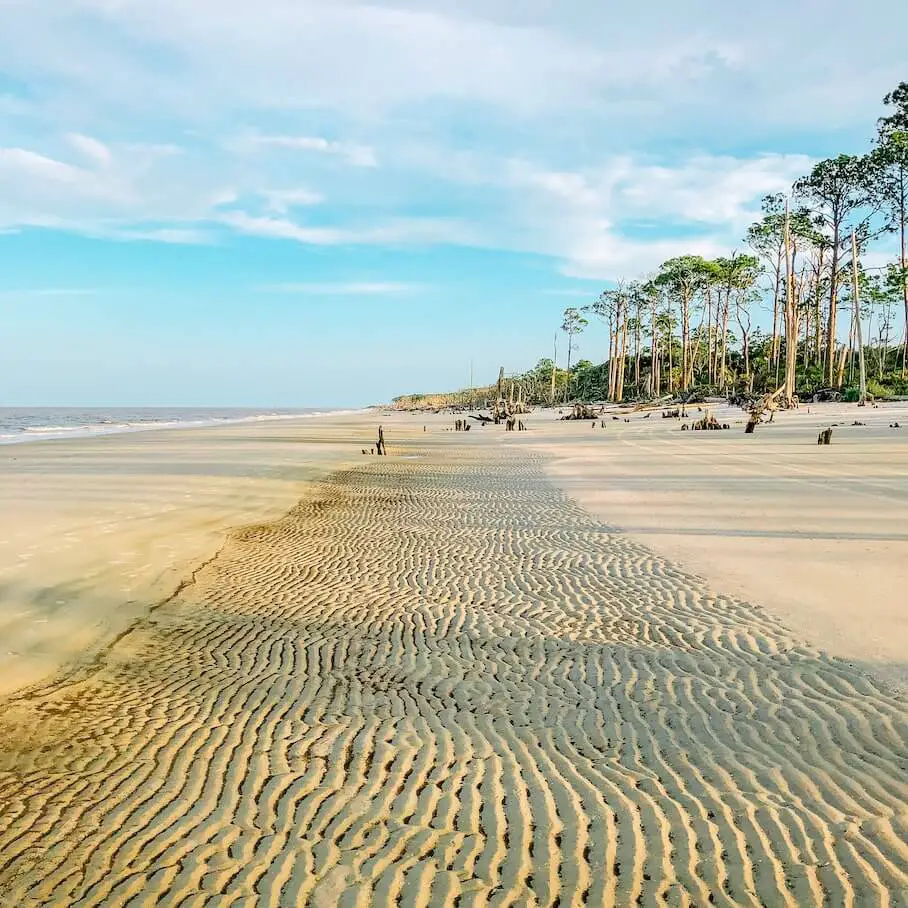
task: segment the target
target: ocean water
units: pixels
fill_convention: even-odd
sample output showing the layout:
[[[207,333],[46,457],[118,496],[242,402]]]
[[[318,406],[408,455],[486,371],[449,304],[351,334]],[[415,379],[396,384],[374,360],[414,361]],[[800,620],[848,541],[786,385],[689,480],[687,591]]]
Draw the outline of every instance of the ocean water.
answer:
[[[237,408],[0,408],[0,444],[4,444],[84,436],[101,435],[165,428],[195,427],[266,420],[294,419],[356,411],[307,408],[274,410]]]

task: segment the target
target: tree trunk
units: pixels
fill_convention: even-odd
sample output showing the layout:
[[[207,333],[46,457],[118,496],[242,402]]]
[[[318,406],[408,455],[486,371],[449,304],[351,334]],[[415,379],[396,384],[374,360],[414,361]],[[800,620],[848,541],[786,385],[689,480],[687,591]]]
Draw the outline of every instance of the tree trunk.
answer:
[[[866,382],[866,372],[861,320],[856,237],[853,228],[851,237],[852,257],[852,266],[854,321],[859,363],[859,404],[862,406],[866,404],[867,393]]]
[[[836,353],[838,273],[839,263],[840,223],[836,214],[833,238],[830,283],[829,308],[827,326],[827,380],[829,385],[833,385],[835,381]]]
[[[708,287],[706,293],[707,323],[707,374],[708,384],[713,385],[715,375],[713,349],[714,345],[713,330],[713,315],[712,296]],[[718,314],[715,322],[718,323]]]
[[[748,390],[750,390],[750,366],[749,343],[749,333],[742,331],[742,341],[745,372],[748,382]]]
[[[728,326],[730,311],[730,302],[731,290],[727,289],[722,316],[721,357],[719,372],[719,382],[720,390],[724,391],[726,387],[726,371]]]
[[[688,293],[685,291],[682,295],[682,365],[681,390],[685,392],[688,388],[689,344],[689,313],[690,301]]]
[[[771,365],[778,370],[780,340],[779,335],[779,323],[781,290],[782,251],[778,252],[774,272],[773,303],[773,322],[770,361]]]
[[[554,349],[553,364],[551,378],[550,400],[551,406],[555,406],[556,381],[557,361],[557,332],[554,339]]]
[[[621,330],[620,353],[619,362],[620,360],[620,370],[618,380],[618,401],[623,400],[626,371],[627,337],[627,316],[625,310],[623,322]]]
[[[908,238],[906,238],[906,219],[908,215],[905,204],[906,194],[906,180],[908,176],[903,169],[900,175],[901,198],[900,205],[900,264],[902,271],[904,317],[905,321],[905,335],[902,353],[902,379],[908,377]]]
[[[784,235],[786,282],[785,309],[786,353],[784,399],[790,408],[794,403],[797,361],[798,328],[797,307],[795,297],[793,275],[793,264],[791,246],[789,209],[786,201],[785,214]]]
[[[816,277],[814,323],[814,354],[816,358],[816,365],[821,366],[824,360],[822,352],[822,277],[825,249],[821,246],[819,252],[819,258]]]
[[[653,392],[656,397],[659,397],[661,393],[661,379],[660,358],[658,346],[659,337],[658,333],[657,316],[657,307],[654,299],[651,308],[651,368]]]

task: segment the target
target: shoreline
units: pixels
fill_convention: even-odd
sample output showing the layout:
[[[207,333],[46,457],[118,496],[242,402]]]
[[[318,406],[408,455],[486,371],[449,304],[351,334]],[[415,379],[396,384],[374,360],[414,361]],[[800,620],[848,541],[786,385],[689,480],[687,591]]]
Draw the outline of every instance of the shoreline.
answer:
[[[373,408],[360,408],[313,410],[309,412],[289,413],[264,413],[240,417],[213,417],[209,419],[189,420],[167,420],[160,422],[113,424],[87,424],[68,427],[60,426],[30,427],[15,435],[0,434],[0,445],[16,445],[42,441],[74,440],[151,431],[215,428],[221,426],[290,421],[306,419],[365,414]],[[20,410],[30,412],[45,410],[57,413],[67,410],[82,412],[93,410],[99,412],[130,411],[128,408],[47,408],[4,408],[8,410]],[[159,409],[163,412],[176,412],[182,409],[188,411],[209,409],[213,411],[219,408],[135,408],[150,411]],[[244,408],[222,408],[227,410]]]

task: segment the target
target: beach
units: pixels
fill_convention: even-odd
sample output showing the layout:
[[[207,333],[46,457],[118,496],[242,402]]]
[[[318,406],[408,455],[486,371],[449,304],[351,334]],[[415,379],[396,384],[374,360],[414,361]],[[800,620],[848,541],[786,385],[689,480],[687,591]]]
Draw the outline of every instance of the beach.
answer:
[[[0,450],[3,515],[0,554],[3,701],[0,706],[0,905],[687,905],[895,905],[908,891],[905,673],[908,542],[908,433],[908,408],[842,406],[785,413],[745,437],[741,411],[721,411],[729,432],[686,432],[659,413],[608,413],[604,427],[531,413],[524,434],[489,425],[454,434],[452,416],[378,413],[30,444]],[[362,456],[383,423],[390,457]],[[837,421],[831,447],[816,446],[816,431]]]

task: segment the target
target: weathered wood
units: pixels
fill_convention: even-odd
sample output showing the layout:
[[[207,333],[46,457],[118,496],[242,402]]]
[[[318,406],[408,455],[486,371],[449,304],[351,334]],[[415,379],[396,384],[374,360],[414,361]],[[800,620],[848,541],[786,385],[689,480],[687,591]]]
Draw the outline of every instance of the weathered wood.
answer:
[[[378,436],[376,448],[378,456],[383,456],[387,455],[385,440],[382,426],[378,426]]]

